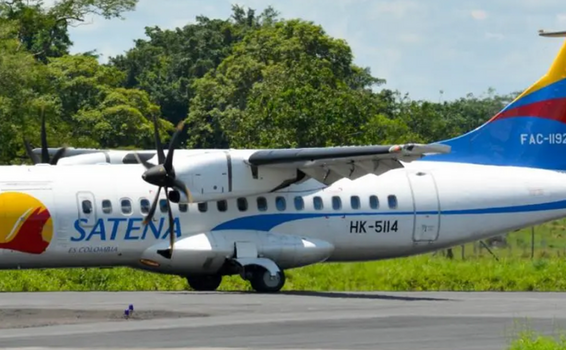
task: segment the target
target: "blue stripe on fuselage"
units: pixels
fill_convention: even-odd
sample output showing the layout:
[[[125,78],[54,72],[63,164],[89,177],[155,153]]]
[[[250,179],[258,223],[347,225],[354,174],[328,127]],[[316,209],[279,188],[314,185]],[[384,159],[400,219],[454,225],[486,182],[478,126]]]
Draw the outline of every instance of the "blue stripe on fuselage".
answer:
[[[416,214],[412,211],[383,211],[381,212],[356,212],[340,213],[338,212],[304,213],[261,214],[242,217],[227,221],[216,226],[211,230],[249,230],[268,231],[279,225],[297,220],[327,217],[375,216],[377,215],[384,216],[411,215]],[[566,209],[566,199],[561,201],[515,206],[469,209],[462,209],[442,211],[417,211],[417,215],[435,215],[440,213],[443,215],[463,215],[486,214],[502,214],[507,213],[530,212],[553,210]]]

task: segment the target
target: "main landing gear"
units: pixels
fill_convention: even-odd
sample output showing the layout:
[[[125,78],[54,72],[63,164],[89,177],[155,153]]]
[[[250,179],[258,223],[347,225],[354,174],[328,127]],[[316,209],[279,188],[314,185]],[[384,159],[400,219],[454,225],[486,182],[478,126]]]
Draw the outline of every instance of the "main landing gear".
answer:
[[[272,276],[270,271],[265,268],[261,266],[246,266],[244,269],[243,278],[250,281],[252,287],[256,292],[263,293],[270,293],[279,292],[285,284],[286,278],[283,270],[277,271],[275,276]]]
[[[202,276],[194,276],[186,277],[189,285],[193,290],[198,291],[215,291],[220,285],[222,281],[222,275],[204,275]]]
[[[259,293],[270,293],[279,292],[285,284],[286,279],[284,271],[277,271],[274,277],[272,276],[270,271],[261,266],[253,265],[251,266],[247,266],[243,269],[244,271],[241,275],[243,279],[249,281],[254,290]],[[216,275],[207,275],[187,276],[186,278],[191,289],[198,291],[216,291],[221,284],[223,276],[219,274]]]

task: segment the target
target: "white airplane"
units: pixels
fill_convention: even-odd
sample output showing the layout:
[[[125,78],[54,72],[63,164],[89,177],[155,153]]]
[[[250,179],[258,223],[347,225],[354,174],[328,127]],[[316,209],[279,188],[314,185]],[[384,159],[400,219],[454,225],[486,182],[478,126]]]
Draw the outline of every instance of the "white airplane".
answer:
[[[124,266],[160,273],[184,276],[194,290],[216,290],[225,276],[238,274],[258,292],[277,292],[285,285],[285,270],[317,263],[379,260],[420,254],[479,240],[566,216],[566,157],[561,156],[566,143],[566,43],[547,73],[484,125],[462,136],[430,145],[412,144],[405,145],[263,150],[173,150],[180,129],[175,133],[168,152],[164,152],[156,134],[156,151],[130,152],[128,164],[115,164],[94,158],[105,154],[95,150],[76,150],[65,158],[71,166],[51,166],[47,154],[33,166],[0,166],[0,269],[14,269]]]

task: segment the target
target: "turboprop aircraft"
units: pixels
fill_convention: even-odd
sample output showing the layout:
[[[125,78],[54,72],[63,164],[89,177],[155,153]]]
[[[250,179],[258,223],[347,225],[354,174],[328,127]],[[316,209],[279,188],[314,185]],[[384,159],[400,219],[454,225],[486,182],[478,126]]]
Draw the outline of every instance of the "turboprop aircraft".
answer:
[[[241,275],[257,292],[277,292],[284,286],[286,270],[317,263],[379,260],[420,254],[486,238],[566,216],[566,160],[559,156],[566,141],[566,48],[564,44],[548,72],[484,125],[459,137],[428,145],[419,144],[264,150],[175,150],[174,145],[183,125],[174,134],[167,153],[163,149],[156,131],[156,151],[129,152],[134,159],[127,164],[97,163],[54,167],[46,157],[33,166],[0,166],[0,269],[124,266],[185,277],[194,290],[216,290],[225,275]],[[73,155],[71,149],[64,153],[71,159],[96,153]]]

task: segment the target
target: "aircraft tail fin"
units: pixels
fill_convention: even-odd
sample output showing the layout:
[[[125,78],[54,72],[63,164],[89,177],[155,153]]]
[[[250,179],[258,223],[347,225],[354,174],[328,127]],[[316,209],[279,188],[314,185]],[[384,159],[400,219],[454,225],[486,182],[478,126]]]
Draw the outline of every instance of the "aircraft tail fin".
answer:
[[[566,170],[566,121],[566,41],[565,41],[546,74],[524,91],[502,110],[481,126],[465,134],[455,138],[438,142],[451,146],[451,153],[426,157],[422,160],[439,161],[445,161],[491,165],[500,165],[530,167],[557,170]],[[547,37],[566,37],[566,32],[553,32],[547,33],[540,30],[539,35]]]

